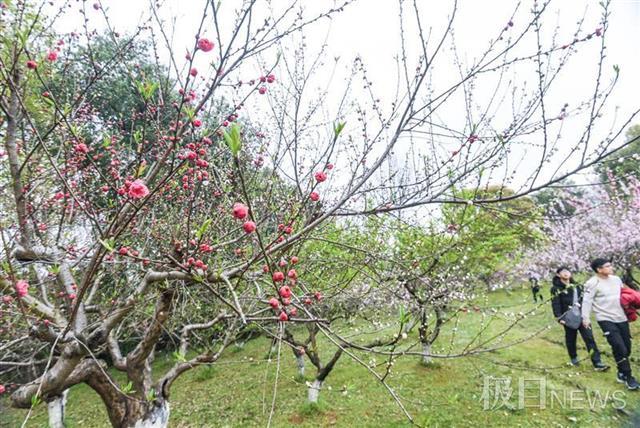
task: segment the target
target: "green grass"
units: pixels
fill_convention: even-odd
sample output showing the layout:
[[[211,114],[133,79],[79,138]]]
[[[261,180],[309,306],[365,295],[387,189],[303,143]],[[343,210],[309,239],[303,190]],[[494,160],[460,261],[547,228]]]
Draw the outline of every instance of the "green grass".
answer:
[[[614,380],[615,368],[604,374],[592,371],[583,343],[579,339],[579,357],[587,359],[577,368],[568,366],[562,329],[552,321],[550,303],[546,303],[502,336],[491,340],[492,347],[508,344],[523,338],[548,325],[548,330],[515,346],[461,358],[444,358],[427,367],[420,365],[418,357],[406,357],[397,361],[388,380],[417,422],[422,425],[437,427],[540,427],[599,427],[620,426],[629,423],[629,417],[610,406],[587,408],[586,393],[624,394],[626,412],[634,412],[640,403],[640,392],[629,392]],[[270,340],[259,338],[229,352],[213,368],[201,367],[185,374],[174,384],[171,400],[171,427],[240,427],[266,426],[271,408],[277,360],[266,361]],[[364,368],[345,355],[324,384],[318,407],[306,404],[306,383],[297,377],[294,355],[283,348],[272,426],[403,427],[411,426],[385,388]],[[482,312],[470,311],[460,316],[457,323],[449,323],[436,343],[434,353],[458,353],[475,336],[480,343],[498,334],[513,321],[512,313],[526,312],[534,308],[528,289],[512,292],[497,292],[478,302]],[[83,384],[71,389],[67,417],[69,427],[108,427],[105,411],[96,394]],[[491,410],[483,410],[482,392],[485,376],[510,378],[515,392],[510,405]],[[545,378],[547,408],[529,407],[519,409],[516,397],[519,378],[527,379],[526,385],[532,386],[531,380]],[[19,426],[27,412],[3,408],[0,414],[0,426]],[[46,426],[46,409],[41,404],[34,412],[27,426],[32,427]],[[595,336],[606,363],[613,365],[609,347],[598,328],[594,327]],[[566,402],[564,407],[550,400],[551,392],[559,396],[574,394],[573,408]],[[171,365],[169,357],[158,358],[153,371],[160,372]],[[360,359],[368,363],[373,357],[359,352]],[[307,381],[312,378],[312,366],[307,362]],[[491,306],[499,308],[496,316],[489,316]],[[327,356],[333,351],[324,343]],[[478,336],[490,318],[489,327]],[[638,363],[633,361],[634,369],[640,373]],[[376,362],[381,363],[385,359],[377,355]]]

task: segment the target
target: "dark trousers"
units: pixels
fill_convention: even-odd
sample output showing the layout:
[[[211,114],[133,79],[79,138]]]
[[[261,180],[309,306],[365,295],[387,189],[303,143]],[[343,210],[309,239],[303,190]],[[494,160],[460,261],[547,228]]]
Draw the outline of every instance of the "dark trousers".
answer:
[[[577,358],[577,350],[576,346],[577,338],[577,333],[579,332],[590,354],[592,362],[595,364],[601,361],[600,353],[595,342],[591,329],[588,329],[581,325],[578,330],[569,328],[564,325],[566,348],[571,359]]]
[[[598,321],[599,324],[606,338],[612,349],[613,354],[616,361],[618,372],[622,373],[626,376],[631,375],[631,368],[629,358],[631,351],[631,336],[628,322],[621,322],[617,323],[609,321]]]
[[[538,295],[540,288],[538,287],[533,287],[531,288],[532,292],[534,301],[534,303],[537,303],[538,299],[538,297],[540,297],[540,301],[543,301],[544,299],[542,295]]]

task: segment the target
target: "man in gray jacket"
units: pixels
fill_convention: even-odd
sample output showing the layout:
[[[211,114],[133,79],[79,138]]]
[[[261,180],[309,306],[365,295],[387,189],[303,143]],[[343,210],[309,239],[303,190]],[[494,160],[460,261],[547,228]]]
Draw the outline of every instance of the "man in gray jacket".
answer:
[[[583,325],[590,329],[590,317],[592,309],[599,325],[612,349],[617,365],[618,372],[617,377],[618,382],[625,383],[628,389],[637,390],[640,386],[632,375],[629,359],[631,348],[631,339],[628,320],[620,302],[620,296],[622,285],[620,278],[613,275],[613,266],[609,260],[599,258],[592,261],[591,267],[596,274],[585,283],[582,310]]]

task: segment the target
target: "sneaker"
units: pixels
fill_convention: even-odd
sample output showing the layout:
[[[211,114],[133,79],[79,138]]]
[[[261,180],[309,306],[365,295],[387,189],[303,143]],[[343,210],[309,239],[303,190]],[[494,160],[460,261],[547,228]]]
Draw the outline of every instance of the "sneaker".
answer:
[[[572,358],[570,362],[571,365],[574,366],[579,366],[580,362],[579,364],[579,361],[577,357],[576,358]]]
[[[636,390],[640,388],[640,384],[637,382],[633,376],[628,376],[626,379],[625,383],[628,389],[631,390]]]
[[[599,361],[595,363],[594,364],[594,370],[596,371],[603,372],[609,369],[611,367]]]
[[[619,383],[625,383],[625,377],[623,373],[619,372],[618,372],[616,377],[616,381]]]

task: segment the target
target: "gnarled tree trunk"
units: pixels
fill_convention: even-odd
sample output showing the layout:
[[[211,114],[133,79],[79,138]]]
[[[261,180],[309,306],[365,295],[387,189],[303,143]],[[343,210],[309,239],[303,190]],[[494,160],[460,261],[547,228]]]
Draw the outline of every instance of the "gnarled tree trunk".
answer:
[[[158,403],[150,408],[148,408],[142,419],[137,419],[134,425],[123,425],[128,427],[132,426],[135,428],[166,428],[168,425],[169,417],[170,413],[168,401],[163,401]]]
[[[148,401],[137,396],[126,395],[113,386],[113,382],[110,377],[101,372],[99,375],[97,373],[86,381],[100,396],[105,404],[110,421],[114,427],[123,428],[163,428],[168,426],[169,414],[169,402],[162,397],[156,399],[152,401]]]
[[[31,408],[31,398],[39,389],[42,399],[49,402],[56,400],[70,387],[79,383],[85,383],[98,393],[105,405],[111,424],[115,427],[121,428],[144,427],[168,427],[169,411],[169,404],[162,396],[150,402],[139,395],[127,395],[118,389],[114,381],[105,370],[106,365],[89,358],[76,362],[72,354],[65,359],[61,359],[42,377],[16,390],[11,397],[14,407],[23,408]],[[74,366],[69,375],[65,375],[69,366]]]

